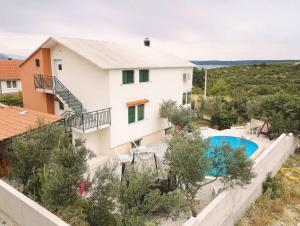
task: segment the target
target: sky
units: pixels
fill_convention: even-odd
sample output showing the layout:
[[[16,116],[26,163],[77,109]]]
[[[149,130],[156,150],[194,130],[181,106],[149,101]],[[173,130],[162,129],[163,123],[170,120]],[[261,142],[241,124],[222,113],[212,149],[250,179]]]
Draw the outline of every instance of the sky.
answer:
[[[300,0],[147,0],[62,0],[0,0],[0,53],[14,54],[27,56],[43,42],[48,36],[77,37],[107,41],[126,42],[141,44],[146,36],[151,40],[151,47],[180,56],[189,60],[239,60],[262,59],[300,59]]]

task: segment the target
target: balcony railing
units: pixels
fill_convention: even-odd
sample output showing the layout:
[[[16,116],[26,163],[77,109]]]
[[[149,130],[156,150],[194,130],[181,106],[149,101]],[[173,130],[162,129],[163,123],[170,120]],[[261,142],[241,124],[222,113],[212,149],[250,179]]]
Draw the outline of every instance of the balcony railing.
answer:
[[[105,108],[107,109],[103,109],[95,111],[89,112],[85,112],[81,114],[77,114],[74,112],[68,111],[70,112],[66,112],[62,115],[65,117],[65,125],[67,130],[70,131],[71,128],[75,128],[81,130],[82,130],[83,133],[89,130],[94,129],[99,129],[103,128],[103,126],[112,124],[111,123],[111,108]]]
[[[34,81],[35,87],[36,89],[40,89],[54,91],[53,80],[53,76],[38,75],[34,75]]]

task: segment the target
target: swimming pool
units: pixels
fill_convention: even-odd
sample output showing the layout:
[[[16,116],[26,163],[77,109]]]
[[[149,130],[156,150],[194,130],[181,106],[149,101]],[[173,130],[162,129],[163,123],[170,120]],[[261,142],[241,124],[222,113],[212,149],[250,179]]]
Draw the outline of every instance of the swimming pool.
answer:
[[[254,152],[258,149],[258,145],[252,141],[245,139],[237,137],[229,136],[214,136],[209,138],[210,140],[210,146],[211,148],[216,147],[214,146],[221,147],[222,145],[222,143],[228,143],[235,149],[241,147],[245,148],[246,153],[249,159],[251,157]]]
[[[241,146],[245,150],[248,157],[249,159],[258,148],[258,145],[255,143],[249,140],[237,137],[229,136],[212,136],[214,137],[209,137],[210,144],[209,142],[210,147],[208,150],[208,156],[211,156],[211,154],[214,150],[214,147],[221,147],[223,143],[224,144],[228,144],[229,143],[233,149],[241,148]],[[207,172],[206,173],[207,176],[214,176],[218,175],[216,169],[212,168],[214,169],[211,169]],[[226,175],[226,169],[224,169],[223,172],[218,172],[222,175]]]

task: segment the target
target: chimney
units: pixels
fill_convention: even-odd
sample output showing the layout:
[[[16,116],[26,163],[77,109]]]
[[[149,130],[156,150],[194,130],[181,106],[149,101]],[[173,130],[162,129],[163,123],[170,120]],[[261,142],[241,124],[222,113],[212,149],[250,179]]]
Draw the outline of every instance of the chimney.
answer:
[[[150,40],[147,38],[145,38],[144,43],[145,46],[150,47]]]

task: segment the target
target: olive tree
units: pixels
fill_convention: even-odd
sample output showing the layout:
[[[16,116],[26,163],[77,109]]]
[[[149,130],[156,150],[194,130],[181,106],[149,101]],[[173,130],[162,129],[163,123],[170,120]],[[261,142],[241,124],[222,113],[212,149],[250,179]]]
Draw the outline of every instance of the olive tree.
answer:
[[[71,205],[76,201],[78,197],[77,190],[79,182],[84,174],[87,170],[87,159],[93,157],[93,153],[85,147],[84,141],[80,140],[76,140],[74,146],[70,141],[68,135],[66,134],[63,126],[54,124],[46,125],[39,121],[39,128],[32,130],[22,137],[14,139],[9,156],[11,163],[11,177],[23,186],[23,192],[38,201],[43,203],[46,207],[53,211],[57,211],[61,208]]]
[[[191,123],[196,117],[196,115],[194,111],[190,108],[181,106],[177,106],[175,101],[169,100],[165,101],[163,101],[163,102],[160,106],[160,117],[165,118],[169,121],[168,122],[177,127],[184,128],[188,127]]]
[[[56,148],[58,143],[66,139],[65,134],[64,128],[62,126],[54,125],[45,125],[43,121],[39,120],[37,123],[39,128],[31,130],[26,134],[22,137],[17,137],[13,140],[10,152],[8,152],[8,157],[11,163],[11,177],[23,186],[23,193],[31,195],[33,198],[38,199],[40,198],[40,190],[39,169],[43,169],[49,162],[54,148]]]
[[[134,167],[130,167],[127,172],[127,180],[122,181],[120,184],[120,194],[119,199],[121,206],[120,210],[122,214],[122,225],[145,225],[140,223],[143,218],[144,220],[142,221],[149,220],[149,217],[154,216],[157,212],[161,215],[168,216],[178,216],[180,213],[185,211],[187,206],[184,197],[182,193],[177,190],[163,193],[158,189],[156,185],[157,179],[157,175],[153,171],[145,170],[138,172]]]
[[[188,134],[184,131],[178,131],[174,130],[172,136],[168,142],[168,147],[164,157],[169,167],[169,173],[172,175],[176,175],[178,183],[178,187],[185,195],[188,201],[193,216],[195,216],[196,212],[194,207],[196,194],[202,187],[219,179],[223,182],[224,188],[236,186],[235,185],[243,187],[248,184],[255,175],[252,171],[252,160],[248,159],[243,149],[234,149],[228,144],[224,144],[220,147],[210,147],[210,143],[209,139],[204,140],[196,133],[192,134]],[[216,178],[212,180],[206,180],[205,175],[211,175]]]
[[[271,126],[271,132],[275,135],[273,136],[278,136],[282,133],[289,133],[300,134],[300,96],[295,95],[281,94],[266,96],[259,99],[249,101],[248,108],[248,114],[253,117],[269,122]]]
[[[68,142],[59,142],[57,148],[53,150],[51,158],[51,162],[48,166],[46,172],[42,177],[42,187],[41,185],[42,200],[43,204],[48,208],[52,210],[57,210],[73,204],[79,199],[79,195],[77,191],[81,180],[83,178],[83,174],[87,172],[87,160],[93,157],[94,155],[90,150],[86,148],[83,141],[79,139],[80,140],[75,140],[75,144]]]
[[[115,174],[115,170],[109,167],[105,166],[98,169],[93,179],[93,188],[91,196],[88,200],[90,204],[90,206],[88,210],[87,219],[90,225],[98,226],[113,226],[118,224],[120,217],[117,210],[118,205],[117,202],[118,191],[119,193],[118,186],[119,181]]]
[[[179,214],[187,211],[187,206],[184,195],[178,190],[162,193],[157,187],[157,178],[154,172],[147,170],[137,171],[133,166],[129,166],[126,171],[126,179],[120,180],[114,176],[116,175],[111,168],[107,167],[100,168],[97,172],[94,179],[94,188],[90,200],[90,210],[88,215],[88,219],[91,225],[112,226],[110,225],[125,226],[146,225],[146,222],[151,221],[152,217],[158,214],[161,216],[178,216]]]

